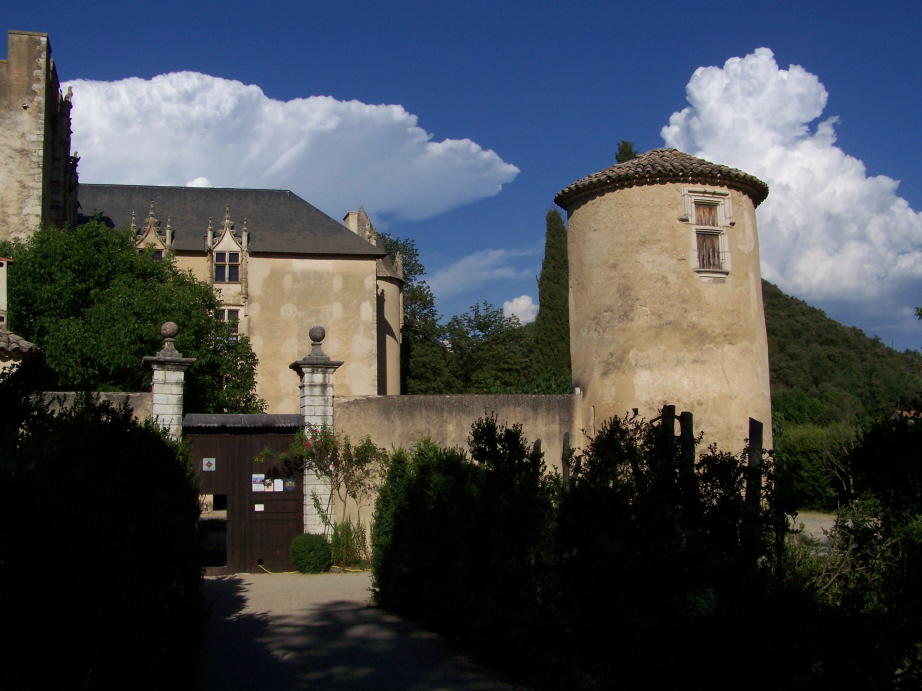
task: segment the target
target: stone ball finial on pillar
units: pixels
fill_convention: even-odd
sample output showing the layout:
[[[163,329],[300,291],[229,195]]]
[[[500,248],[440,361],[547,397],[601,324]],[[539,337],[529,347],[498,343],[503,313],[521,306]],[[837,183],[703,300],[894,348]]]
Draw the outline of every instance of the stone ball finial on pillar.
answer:
[[[165,338],[169,338],[174,339],[178,332],[178,328],[177,324],[171,321],[167,321],[162,324],[160,331],[161,335]]]
[[[178,332],[178,326],[173,322],[167,321],[160,328],[160,333],[164,338],[164,346],[154,357],[145,357],[142,361],[153,369],[152,383],[152,416],[156,422],[166,428],[171,437],[177,439],[181,436],[184,392],[184,372],[195,362],[195,358],[183,358],[181,353],[174,348],[174,339]]]
[[[344,362],[334,361],[322,352],[321,343],[325,337],[325,329],[320,325],[311,327],[309,334],[312,341],[312,349],[309,355],[291,364],[291,369],[298,373],[300,380],[300,410],[305,426],[333,428],[333,399],[334,395],[333,374]],[[312,492],[325,499],[332,496],[332,488],[328,479],[305,469],[304,484],[303,527],[305,532],[323,532],[325,528],[323,522],[314,509],[311,497]]]
[[[309,336],[312,342],[312,349],[309,357],[314,358],[323,358],[330,359],[322,352],[322,342],[326,336],[325,329],[321,326],[317,325],[312,327],[309,332]]]
[[[308,330],[312,343],[312,349],[309,355],[291,364],[290,368],[297,372],[301,381],[301,409],[306,425],[325,426],[332,426],[333,373],[342,365],[343,361],[334,361],[322,351],[321,344],[326,335],[324,327],[317,325]]]

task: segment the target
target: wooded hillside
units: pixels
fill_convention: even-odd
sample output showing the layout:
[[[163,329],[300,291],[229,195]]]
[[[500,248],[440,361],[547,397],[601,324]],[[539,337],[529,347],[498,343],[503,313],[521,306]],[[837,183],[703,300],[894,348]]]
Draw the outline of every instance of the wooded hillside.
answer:
[[[774,284],[763,280],[763,296],[769,347],[770,371],[774,408],[787,397],[785,392],[800,391],[808,398],[818,400],[830,398],[830,394],[846,393],[859,399],[866,413],[873,416],[889,414],[919,396],[922,391],[922,355],[917,351],[898,352],[855,327],[847,327],[826,316],[824,312],[799,299],[786,295]]]

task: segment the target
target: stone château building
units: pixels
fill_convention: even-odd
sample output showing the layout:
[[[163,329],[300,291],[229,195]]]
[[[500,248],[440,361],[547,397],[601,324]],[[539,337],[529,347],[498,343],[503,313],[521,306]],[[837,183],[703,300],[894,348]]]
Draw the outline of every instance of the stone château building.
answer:
[[[134,229],[138,249],[174,255],[178,264],[212,285],[222,304],[218,317],[232,322],[250,338],[259,360],[257,393],[268,401],[270,413],[295,413],[300,399],[289,366],[311,351],[310,327],[325,326],[324,350],[339,363],[330,408],[336,428],[358,438],[369,434],[381,446],[406,446],[427,435],[448,445],[465,445],[470,423],[488,409],[509,423],[520,422],[527,437],[542,438],[547,459],[554,464],[568,435],[577,447],[608,418],[635,409],[649,420],[667,403],[694,414],[696,430],[725,450],[742,449],[751,417],[771,429],[767,343],[762,302],[755,208],[768,196],[768,186],[751,175],[670,149],[658,149],[581,179],[561,191],[554,200],[568,212],[571,348],[574,394],[558,396],[381,396],[399,393],[399,348],[402,308],[402,270],[388,261],[365,211],[350,212],[340,224],[289,191],[99,185],[81,185],[79,191],[81,221],[98,214],[104,223]],[[11,32],[9,58],[0,68],[1,122],[0,237],[26,237],[41,223],[77,221],[75,158],[68,155],[70,99],[60,96],[46,35]]]
[[[388,258],[364,209],[346,215],[346,226],[335,221],[290,191],[268,190],[83,184],[80,189],[81,223],[95,216],[112,227],[131,227],[139,250],[150,247],[156,256],[174,255],[179,268],[191,270],[196,278],[212,285],[222,307],[216,318],[231,322],[237,332],[248,337],[258,359],[257,394],[268,403],[268,413],[283,413],[298,409],[297,390],[292,388],[290,364],[310,352],[309,328],[323,323],[330,335],[325,345],[346,362],[337,373],[337,388],[345,395],[399,394],[399,338],[402,316],[402,270]]]

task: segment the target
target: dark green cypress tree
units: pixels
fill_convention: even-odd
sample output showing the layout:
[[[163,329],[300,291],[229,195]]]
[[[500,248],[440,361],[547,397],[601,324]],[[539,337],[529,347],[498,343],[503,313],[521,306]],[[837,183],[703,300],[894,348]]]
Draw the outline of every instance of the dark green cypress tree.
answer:
[[[617,163],[623,163],[638,157],[639,153],[635,150],[632,142],[625,140],[618,141],[618,149],[615,157]]]
[[[534,377],[550,377],[562,379],[569,385],[571,375],[570,358],[568,260],[567,231],[560,213],[554,207],[546,213],[546,231],[545,252],[538,284],[539,310],[534,324]]]

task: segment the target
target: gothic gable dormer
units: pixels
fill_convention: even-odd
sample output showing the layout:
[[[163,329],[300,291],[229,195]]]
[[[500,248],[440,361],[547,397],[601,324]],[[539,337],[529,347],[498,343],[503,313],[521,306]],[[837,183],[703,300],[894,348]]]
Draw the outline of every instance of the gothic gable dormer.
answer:
[[[230,215],[229,205],[226,205],[224,220],[216,233],[210,218],[206,238],[209,272],[211,280],[220,299],[224,302],[230,301],[236,304],[247,299],[247,272],[249,235],[246,218],[242,231],[238,234]]]
[[[169,217],[165,231],[161,233],[160,223],[154,213],[154,204],[153,199],[150,204],[149,214],[146,220],[146,227],[139,229],[136,223],[135,213],[133,211],[130,227],[136,239],[135,243],[139,253],[149,247],[153,250],[155,258],[161,258],[172,249],[173,234]]]

